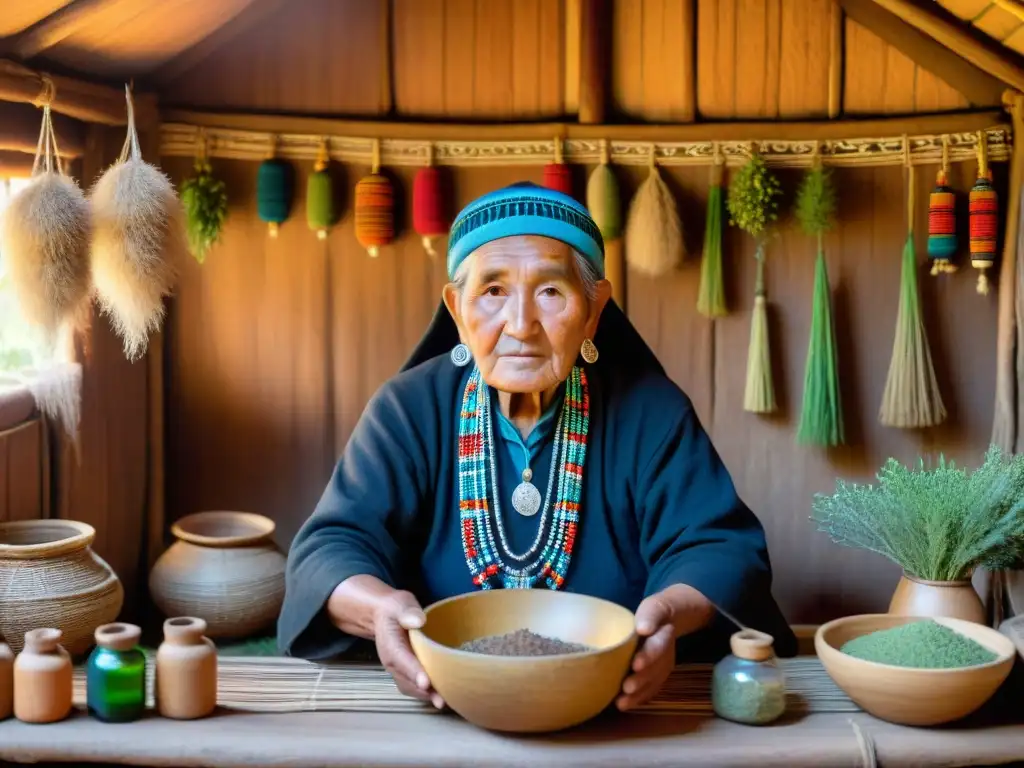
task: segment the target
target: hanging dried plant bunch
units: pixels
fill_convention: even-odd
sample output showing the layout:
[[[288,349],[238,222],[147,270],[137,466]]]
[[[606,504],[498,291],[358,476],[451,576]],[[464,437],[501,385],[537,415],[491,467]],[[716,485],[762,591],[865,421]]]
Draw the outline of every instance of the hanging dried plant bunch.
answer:
[[[133,361],[145,354],[150,333],[159,329],[165,312],[163,298],[171,294],[180,262],[188,248],[183,207],[168,177],[157,168],[142,159],[129,94],[128,99],[129,121],[128,136],[120,159],[103,174],[91,191],[94,231],[91,255],[94,285],[103,311],[110,317],[115,330],[122,340],[126,357]]]
[[[66,323],[76,326],[88,304],[90,285],[89,248],[91,221],[88,201],[77,183],[65,174],[61,164],[48,106],[45,106],[40,141],[31,182],[11,198],[0,225],[0,247],[19,309],[26,322],[39,328],[50,343],[54,342],[61,327]]]
[[[757,239],[761,239],[768,227],[777,220],[781,187],[780,183],[775,175],[771,173],[764,160],[759,154],[755,153],[747,163],[733,176],[729,186],[727,205],[730,216],[730,225],[738,227]]]
[[[209,250],[219,239],[228,215],[228,198],[224,182],[214,177],[210,163],[204,152],[195,162],[194,175],[182,184],[181,199],[185,210],[189,250],[199,263],[203,263]]]
[[[834,226],[837,209],[837,198],[836,189],[833,182],[831,170],[816,163],[803,177],[796,196],[796,216],[805,234],[816,236],[827,232]]]

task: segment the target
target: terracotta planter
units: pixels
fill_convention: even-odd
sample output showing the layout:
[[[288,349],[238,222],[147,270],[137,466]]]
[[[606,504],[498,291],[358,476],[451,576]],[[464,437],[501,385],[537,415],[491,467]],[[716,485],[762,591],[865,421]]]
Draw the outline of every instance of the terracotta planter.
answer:
[[[25,633],[42,626],[62,631],[62,645],[73,657],[83,654],[93,645],[93,633],[98,626],[114,621],[121,610],[124,594],[120,581],[108,564],[90,549],[96,530],[88,524],[67,520],[33,520],[0,523],[0,637],[18,654],[23,649]]]
[[[286,559],[271,540],[276,525],[268,518],[250,513],[223,511],[211,511],[190,515],[173,524],[171,532],[178,539],[159,559],[151,572],[149,582],[152,599],[166,617],[189,616],[203,619],[207,625],[206,636],[216,638],[242,638],[273,628],[284,598]]]
[[[986,613],[982,602],[970,580],[943,582],[922,580],[904,574],[901,578],[891,600],[888,613],[895,615],[955,618],[982,624],[986,624]]]

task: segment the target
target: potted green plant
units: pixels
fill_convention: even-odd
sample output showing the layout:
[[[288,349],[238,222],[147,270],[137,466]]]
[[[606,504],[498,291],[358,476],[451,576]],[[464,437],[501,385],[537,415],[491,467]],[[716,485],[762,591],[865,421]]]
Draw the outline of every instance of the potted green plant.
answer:
[[[916,468],[906,467],[890,457],[877,475],[878,485],[864,485],[838,480],[834,495],[819,494],[814,497],[812,520],[838,544],[877,552],[901,566],[903,573],[888,609],[891,614],[944,616],[984,623],[986,612],[970,582],[976,567],[996,570],[1020,567],[1024,562],[1024,455],[1006,456],[997,446],[991,446],[981,466],[969,473],[940,456],[936,465],[928,469],[920,458]]]

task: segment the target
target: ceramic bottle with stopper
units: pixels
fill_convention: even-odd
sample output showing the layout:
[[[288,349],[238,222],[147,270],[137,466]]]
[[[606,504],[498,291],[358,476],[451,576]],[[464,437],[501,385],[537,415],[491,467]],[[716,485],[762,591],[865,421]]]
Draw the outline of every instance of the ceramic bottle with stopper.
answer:
[[[9,646],[0,641],[0,721],[10,717],[13,712],[13,672],[14,656]]]
[[[14,662],[14,714],[17,719],[29,723],[51,723],[65,719],[71,713],[73,691],[72,664],[69,654],[60,644],[63,634],[61,630],[53,628],[40,628],[26,632],[24,648]]]
[[[730,640],[731,653],[715,665],[712,677],[712,704],[715,712],[718,716],[731,721],[753,725],[763,725],[774,721],[784,713],[786,705],[785,682],[783,673],[776,661],[773,648],[773,638],[769,635],[753,629],[744,629],[733,634]]]
[[[156,659],[155,694],[157,708],[161,716],[174,719],[195,719],[205,717],[213,712],[217,703],[217,666],[216,649],[212,641],[205,637],[206,621],[192,617],[176,617],[164,621],[164,640],[158,649]]]
[[[145,708],[145,687],[146,665],[145,655],[138,646],[142,630],[137,626],[125,623],[113,623],[100,626],[94,632],[96,647],[90,656],[87,665],[87,703],[90,714],[105,722],[130,722],[143,716]]]

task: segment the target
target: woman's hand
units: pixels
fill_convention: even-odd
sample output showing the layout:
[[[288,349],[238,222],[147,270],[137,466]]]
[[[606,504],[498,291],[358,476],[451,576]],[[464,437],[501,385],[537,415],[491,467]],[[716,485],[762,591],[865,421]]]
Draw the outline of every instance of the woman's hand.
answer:
[[[444,707],[443,699],[431,688],[429,679],[412,650],[409,639],[409,630],[421,628],[425,622],[425,616],[420,605],[411,593],[403,591],[395,591],[381,602],[374,619],[374,636],[377,652],[382,664],[391,675],[400,691],[405,695],[431,702],[438,710]]]
[[[650,701],[666,682],[676,663],[675,652],[678,637],[700,629],[710,621],[714,614],[714,608],[706,598],[696,590],[686,585],[674,585],[643,600],[635,613],[636,633],[643,640],[632,662],[632,672],[623,682],[622,693],[615,702],[619,710],[625,711]]]

